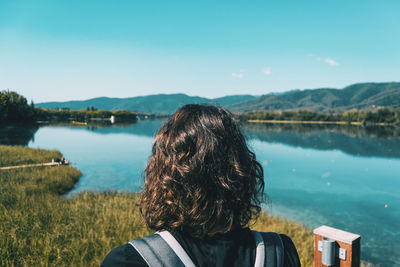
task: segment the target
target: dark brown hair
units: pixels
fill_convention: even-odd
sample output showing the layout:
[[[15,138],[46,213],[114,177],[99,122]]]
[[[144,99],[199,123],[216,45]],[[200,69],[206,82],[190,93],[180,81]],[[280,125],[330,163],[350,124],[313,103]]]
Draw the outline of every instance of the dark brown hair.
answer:
[[[208,105],[184,105],[163,125],[156,136],[153,144],[152,153],[145,171],[145,185],[141,199],[142,212],[149,227],[156,230],[180,230],[200,238],[213,236],[218,233],[226,233],[238,227],[243,227],[247,225],[252,217],[259,214],[261,199],[264,188],[263,168],[256,160],[255,154],[247,147],[246,142],[232,114],[224,108]]]

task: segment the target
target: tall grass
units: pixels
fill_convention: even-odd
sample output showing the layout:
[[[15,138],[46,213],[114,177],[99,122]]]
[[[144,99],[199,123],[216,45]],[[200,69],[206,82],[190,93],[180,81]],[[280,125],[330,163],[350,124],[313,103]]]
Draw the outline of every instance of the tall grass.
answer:
[[[60,159],[63,155],[58,151],[52,150],[34,149],[30,149],[25,147],[19,146],[10,146],[0,145],[0,167],[7,166],[27,164],[49,162],[53,159]]]
[[[145,225],[140,214],[137,195],[112,192],[104,193],[83,193],[66,200],[61,195],[69,191],[77,182],[81,174],[78,170],[68,166],[58,166],[56,167],[41,167],[7,170],[0,171],[0,266],[98,266],[110,250],[115,247],[126,243],[131,239],[144,236],[153,233]],[[303,266],[312,266],[312,236],[309,230],[298,224],[289,222],[283,219],[270,217],[263,213],[252,228],[262,231],[274,231],[286,234],[292,238],[298,250]],[[48,160],[54,157],[62,157],[60,152],[17,147],[0,146],[0,166],[16,164],[11,159],[15,160],[19,163],[36,163]]]

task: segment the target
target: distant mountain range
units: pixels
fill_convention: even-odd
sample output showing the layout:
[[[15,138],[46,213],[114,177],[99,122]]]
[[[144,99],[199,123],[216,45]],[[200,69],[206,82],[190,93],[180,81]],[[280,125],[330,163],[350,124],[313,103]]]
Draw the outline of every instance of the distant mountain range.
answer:
[[[35,106],[49,109],[60,108],[68,108],[76,110],[85,109],[92,106],[98,109],[111,110],[126,110],[149,113],[164,113],[171,114],[178,108],[183,105],[193,103],[217,103],[228,108],[234,112],[245,112],[255,110],[292,110],[305,109],[322,112],[342,112],[353,108],[362,109],[369,109],[382,106],[387,107],[400,107],[400,82],[392,82],[390,83],[363,83],[351,85],[342,89],[324,88],[316,89],[298,90],[298,89],[282,93],[272,93],[260,96],[244,95],[234,95],[211,99],[195,96],[190,96],[183,94],[161,94],[127,98],[114,98],[102,97],[79,101],[57,102],[51,102],[39,103]]]
[[[362,109],[369,109],[380,106],[391,107],[400,107],[400,83],[393,82],[391,83],[364,83],[351,85],[342,89],[323,88],[310,90],[293,91],[286,94],[277,95],[271,94],[265,95],[245,101],[233,104],[229,107],[232,111],[243,112],[254,110],[292,110],[305,109],[322,112],[331,112],[329,111],[342,112],[353,108]]]
[[[185,94],[156,94],[158,95],[153,95],[125,98],[114,98],[102,97],[79,101],[57,102],[49,102],[36,104],[37,107],[52,109],[57,108],[69,108],[75,110],[85,109],[92,106],[98,109],[107,110],[128,110],[137,112],[152,113],[164,113],[171,114],[177,110],[180,106],[193,103],[199,104],[204,103],[217,103],[224,106],[229,106],[239,102],[253,99],[256,96],[248,95],[235,95],[212,99],[195,96],[189,96]]]

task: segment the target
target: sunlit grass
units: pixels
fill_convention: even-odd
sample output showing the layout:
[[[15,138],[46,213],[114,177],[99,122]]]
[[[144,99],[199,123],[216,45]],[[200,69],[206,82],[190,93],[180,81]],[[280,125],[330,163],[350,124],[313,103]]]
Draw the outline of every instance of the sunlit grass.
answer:
[[[7,170],[0,171],[0,234],[0,266],[98,266],[109,251],[117,246],[127,243],[131,239],[145,236],[153,232],[145,226],[140,214],[137,195],[112,192],[104,193],[83,193],[66,200],[61,195],[69,191],[77,182],[81,174],[77,169],[69,166],[58,166],[56,167],[41,167]],[[261,231],[274,231],[286,234],[292,238],[298,250],[303,266],[312,266],[313,243],[311,231],[298,224],[289,222],[283,219],[270,217],[263,212],[252,228]],[[61,156],[60,152],[17,147],[0,146],[0,166],[11,165],[23,163],[37,163]]]
[[[30,149],[25,147],[19,146],[10,146],[0,145],[0,167],[7,166],[27,164],[51,162],[52,159],[60,159],[63,155],[58,151],[52,150],[34,149]]]

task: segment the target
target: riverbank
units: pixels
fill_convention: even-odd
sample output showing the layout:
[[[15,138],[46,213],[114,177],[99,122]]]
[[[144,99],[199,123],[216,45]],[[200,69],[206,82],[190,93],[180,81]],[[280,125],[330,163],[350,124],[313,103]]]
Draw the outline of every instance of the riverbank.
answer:
[[[400,108],[376,108],[378,109],[366,110],[360,110],[354,109],[339,113],[326,113],[307,110],[286,110],[282,111],[278,110],[258,110],[252,111],[238,115],[239,120],[251,122],[274,123],[286,123],[309,124],[322,124],[351,125],[374,126],[393,126],[397,127],[400,126]]]
[[[247,120],[247,122],[252,123],[257,123],[278,124],[312,124],[325,125],[323,124],[330,125],[347,125],[362,126],[366,125],[367,126],[396,126],[396,125],[389,123],[366,123],[358,122],[338,121],[307,121],[299,120],[301,121],[295,120]]]
[[[360,126],[363,124],[360,122],[355,122],[335,121],[303,121],[285,120],[249,120],[246,122],[255,123],[267,123],[286,124],[322,124],[341,125],[356,125]],[[382,123],[380,123],[382,124],[376,124],[382,126],[386,125]]]
[[[0,190],[0,266],[54,265],[61,266],[98,266],[111,249],[125,243],[133,238],[145,236],[153,232],[144,225],[139,209],[137,194],[109,192],[105,193],[83,193],[68,199],[61,197],[75,186],[82,174],[78,170],[70,166],[58,166],[56,167],[38,167],[0,171],[0,182],[2,186]],[[298,250],[303,266],[312,266],[313,244],[311,230],[299,225],[280,218],[271,217],[263,212],[258,219],[251,227],[260,231],[274,231],[286,234],[292,238]],[[31,164],[49,161],[53,158],[61,158],[62,154],[57,151],[52,151],[22,147],[0,146],[0,166],[23,164]]]

